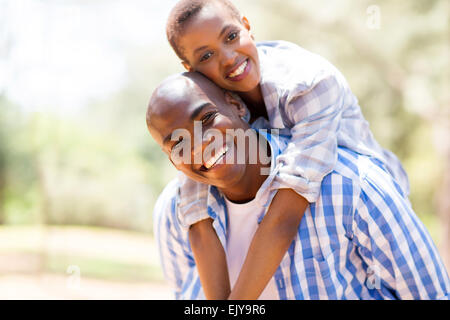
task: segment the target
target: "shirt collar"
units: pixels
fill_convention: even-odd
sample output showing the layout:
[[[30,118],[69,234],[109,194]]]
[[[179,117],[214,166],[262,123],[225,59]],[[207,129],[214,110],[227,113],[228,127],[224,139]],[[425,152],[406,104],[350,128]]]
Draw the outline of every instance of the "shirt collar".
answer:
[[[259,135],[266,139],[269,145],[271,153],[271,163],[270,168],[268,174],[268,178],[264,182],[260,189],[268,189],[263,187],[267,184],[270,184],[270,182],[274,177],[276,162],[276,157],[283,152],[286,147],[290,137],[286,135],[279,135],[277,129],[267,129],[261,124],[265,123],[263,121],[259,122],[259,120],[264,118],[258,118],[254,123],[252,127]],[[225,202],[223,194],[219,191],[217,187],[210,185],[208,191],[207,200],[208,210],[208,214],[213,220],[219,217],[220,208],[225,206]],[[260,192],[258,190],[257,199]]]

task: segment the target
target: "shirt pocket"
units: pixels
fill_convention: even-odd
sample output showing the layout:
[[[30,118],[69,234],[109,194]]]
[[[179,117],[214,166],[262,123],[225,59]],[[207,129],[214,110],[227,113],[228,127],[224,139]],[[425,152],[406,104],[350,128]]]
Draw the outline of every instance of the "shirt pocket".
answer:
[[[304,268],[304,273],[306,277],[320,276],[324,278],[326,278],[330,277],[331,271],[330,273],[329,261],[327,261],[331,258],[326,259],[321,257],[313,257],[309,258],[303,259],[301,263],[303,264]]]
[[[338,299],[337,292],[337,286],[339,285],[338,276],[338,270],[335,269],[334,264],[334,255],[331,254],[325,258],[321,257],[312,257],[304,259],[299,259],[296,261],[298,276],[305,298],[313,300],[326,299]]]

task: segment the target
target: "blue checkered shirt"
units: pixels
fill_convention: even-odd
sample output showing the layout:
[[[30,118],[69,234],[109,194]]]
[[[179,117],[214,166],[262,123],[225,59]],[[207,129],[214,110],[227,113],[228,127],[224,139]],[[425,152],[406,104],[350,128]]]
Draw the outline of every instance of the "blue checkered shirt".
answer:
[[[448,299],[450,282],[447,272],[432,240],[426,229],[413,211],[405,194],[382,162],[376,158],[362,155],[344,147],[338,147],[337,152],[337,161],[332,172],[324,176],[316,202],[310,204],[305,212],[296,236],[273,276],[281,299]],[[165,276],[174,289],[176,299],[205,299],[188,238],[188,230],[182,227],[178,218],[180,181],[176,179],[167,185],[157,201],[154,211],[154,231]],[[208,216],[213,219],[213,226],[225,250],[227,245],[228,216],[223,195],[213,186],[209,186],[206,198]],[[273,162],[284,151],[289,142],[288,138],[266,135],[272,149]],[[277,174],[273,164],[270,175],[264,184]],[[259,224],[263,217],[264,213],[255,216]]]
[[[336,68],[323,58],[289,42],[281,41],[270,41],[257,44],[261,73],[261,88],[269,119],[270,127],[281,129],[282,133],[289,133],[292,137],[288,146],[276,161],[275,174],[271,182],[264,187],[265,198],[272,198],[278,189],[287,188],[294,190],[310,202],[316,201],[319,193],[322,180],[335,166],[338,154],[337,149],[339,145],[362,154],[375,157],[382,161],[405,194],[409,194],[409,184],[407,175],[396,156],[380,147],[370,131],[368,122],[364,118],[357,100],[343,76]],[[193,181],[185,177],[180,177],[182,185],[179,218],[184,228],[207,217],[206,208],[207,186]]]

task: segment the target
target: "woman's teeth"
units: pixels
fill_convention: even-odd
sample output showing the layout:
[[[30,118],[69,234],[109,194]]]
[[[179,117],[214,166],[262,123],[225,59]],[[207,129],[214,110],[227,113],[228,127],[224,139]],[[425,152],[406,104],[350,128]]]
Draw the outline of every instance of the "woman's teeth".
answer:
[[[244,71],[247,65],[247,60],[245,60],[233,73],[229,74],[229,76],[227,77],[231,78],[241,75]]]
[[[204,163],[204,167],[207,169],[210,169],[214,164],[215,166],[216,162],[220,160],[225,154],[228,150],[228,148],[229,147],[225,146],[223,147],[215,153],[215,156],[211,157],[209,160]]]

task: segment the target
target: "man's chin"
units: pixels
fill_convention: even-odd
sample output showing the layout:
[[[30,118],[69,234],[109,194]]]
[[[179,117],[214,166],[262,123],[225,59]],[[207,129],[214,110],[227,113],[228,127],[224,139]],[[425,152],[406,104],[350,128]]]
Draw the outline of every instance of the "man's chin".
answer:
[[[245,165],[237,164],[229,165],[231,164],[225,164],[220,166],[222,168],[214,168],[211,170],[206,171],[185,173],[189,177],[194,180],[201,183],[215,186],[219,188],[226,188],[232,186],[240,180],[244,174],[245,170]]]

